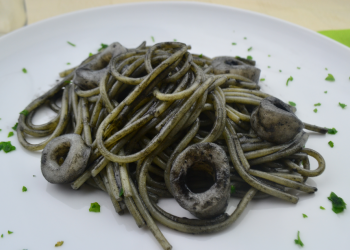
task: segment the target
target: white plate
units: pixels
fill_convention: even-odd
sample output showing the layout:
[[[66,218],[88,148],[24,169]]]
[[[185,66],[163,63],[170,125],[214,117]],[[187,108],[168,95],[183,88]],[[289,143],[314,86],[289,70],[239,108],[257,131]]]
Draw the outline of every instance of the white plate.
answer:
[[[117,41],[128,47],[135,47],[144,40],[153,45],[151,35],[157,42],[177,40],[192,45],[192,53],[202,53],[208,56],[226,55],[253,56],[262,72],[260,77],[267,79],[260,84],[263,90],[287,102],[292,101],[297,104],[297,115],[304,121],[322,126],[335,127],[339,132],[335,135],[311,135],[307,145],[321,153],[327,161],[326,171],[320,177],[312,178],[308,183],[317,187],[319,191],[312,195],[300,194],[300,202],[295,205],[272,198],[251,202],[235,224],[222,232],[209,235],[188,235],[174,231],[160,225],[161,230],[175,249],[294,249],[298,249],[294,242],[298,229],[306,249],[325,249],[342,248],[350,243],[348,232],[350,221],[349,210],[339,215],[332,212],[328,197],[332,190],[349,203],[350,199],[350,172],[348,164],[349,107],[343,109],[338,106],[339,101],[350,105],[349,97],[350,91],[350,49],[314,32],[274,18],[252,12],[214,5],[191,3],[172,3],[131,4],[103,7],[64,15],[33,24],[0,38],[0,141],[11,140],[18,150],[7,154],[0,152],[0,234],[4,234],[4,238],[0,238],[0,249],[52,249],[57,241],[64,241],[63,249],[161,249],[149,230],[138,229],[130,215],[119,216],[115,212],[106,194],[88,187],[75,191],[66,185],[51,185],[43,178],[40,171],[40,153],[31,153],[22,148],[15,137],[7,138],[8,133],[17,120],[18,114],[28,103],[55,83],[59,72],[70,67],[65,64],[77,65],[91,52],[96,52],[101,43],[110,43]],[[188,212],[182,209],[175,202],[163,201],[159,203],[169,211],[182,216],[189,216]],[[90,203],[97,201],[101,206],[101,213],[92,213],[88,211]],[[238,203],[238,199],[232,199],[229,208],[230,213]],[[324,81],[329,72],[337,79],[333,82]],[[318,113],[314,113],[314,104],[321,102]],[[286,81],[291,75],[294,79],[287,88]],[[330,139],[335,143],[334,149],[327,146]],[[27,193],[22,193],[22,186],[28,187]],[[68,46],[67,41],[74,43],[76,47]],[[27,74],[21,73],[24,67],[28,70]],[[303,219],[302,213],[307,214],[309,218]],[[7,230],[15,232],[8,236]],[[327,210],[319,210],[321,205]],[[314,160],[312,168],[316,168]]]

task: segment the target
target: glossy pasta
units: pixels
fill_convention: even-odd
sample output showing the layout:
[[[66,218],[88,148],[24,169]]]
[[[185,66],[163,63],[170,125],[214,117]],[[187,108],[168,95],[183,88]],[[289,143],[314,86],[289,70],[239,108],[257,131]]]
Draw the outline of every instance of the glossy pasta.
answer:
[[[306,178],[320,175],[325,170],[325,162],[322,156],[315,151],[304,147],[308,138],[303,128],[325,134],[327,129],[301,122],[294,114],[296,109],[261,91],[258,82],[260,71],[252,60],[230,57],[211,58],[189,53],[190,46],[177,42],[165,42],[148,47],[143,43],[135,49],[128,49],[116,42],[84,61],[75,68],[61,73],[62,80],[50,90],[27,106],[28,116],[20,114],[18,126],[18,139],[24,148],[33,151],[44,149],[41,165],[44,176],[51,183],[69,183],[73,189],[78,189],[85,183],[102,190],[108,194],[117,213],[122,214],[128,210],[139,227],[147,226],[165,250],[172,248],[156,225],[157,221],[168,227],[185,233],[200,234],[220,231],[230,226],[240,215],[251,199],[267,198],[273,196],[294,203],[298,203],[298,197],[287,191],[294,189],[313,194],[318,189],[305,184]],[[191,206],[192,211],[199,219],[180,218],[165,211],[157,205],[159,198],[175,198],[182,207]],[[37,110],[43,106],[47,106],[58,114],[50,121],[40,125],[33,124],[32,120]],[[230,196],[242,198],[232,215],[226,214],[227,200]],[[40,144],[32,144],[26,140],[27,136],[46,137]],[[318,161],[318,169],[310,170],[309,155]],[[219,193],[214,192],[220,192],[223,200],[215,200]],[[61,106],[56,105],[57,99],[61,99]],[[287,125],[277,128],[282,122]]]

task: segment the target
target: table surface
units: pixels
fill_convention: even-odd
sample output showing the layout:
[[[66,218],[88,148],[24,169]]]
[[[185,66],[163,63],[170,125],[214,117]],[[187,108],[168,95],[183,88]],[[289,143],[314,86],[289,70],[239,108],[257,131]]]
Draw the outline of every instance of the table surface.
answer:
[[[233,7],[254,11],[268,15],[291,22],[315,31],[342,29],[350,29],[350,0],[193,0],[193,2],[199,2],[223,5]],[[28,24],[34,23],[51,17],[79,10],[114,4],[118,4],[142,2],[148,2],[143,0],[49,0],[26,0],[26,4],[28,16]]]

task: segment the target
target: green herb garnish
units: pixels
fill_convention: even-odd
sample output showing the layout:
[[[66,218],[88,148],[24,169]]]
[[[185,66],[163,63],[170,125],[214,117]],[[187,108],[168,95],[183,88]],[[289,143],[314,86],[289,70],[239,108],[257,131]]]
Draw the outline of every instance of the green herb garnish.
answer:
[[[269,65],[268,68],[271,68]]]
[[[294,107],[296,106],[296,103],[289,101],[289,104]]]
[[[15,134],[12,132],[13,131],[9,132],[8,137],[11,137]]]
[[[152,41],[155,42],[155,40],[153,36],[151,36]]]
[[[15,150],[17,148],[14,146],[12,146],[10,141],[6,142],[0,142],[0,151],[3,150],[4,150],[5,153],[7,153]]]
[[[22,115],[26,116],[30,113],[26,110],[21,111],[19,114],[24,114]]]
[[[317,103],[315,104],[313,105],[315,106],[321,106],[321,103]]]
[[[64,241],[58,241],[55,245],[55,247],[58,247],[63,245]]]
[[[22,188],[22,192],[26,192],[27,190],[27,189],[24,185]]]
[[[36,175],[33,175],[33,177],[36,177]]]
[[[300,232],[298,230],[297,239],[293,241],[295,241],[295,244],[299,245],[303,247],[304,245],[302,241],[301,240],[299,234],[300,236]]]
[[[328,134],[332,134],[335,135],[338,131],[334,128],[330,129],[328,129]]]
[[[282,72],[282,70],[279,70],[279,72]]]
[[[93,53],[90,52],[89,55],[89,57],[93,56]]]
[[[328,92],[329,91],[325,91],[323,92],[327,94]]]
[[[18,123],[17,123],[11,128],[15,131],[17,130]]]
[[[235,186],[231,185],[231,194],[235,193]]]
[[[271,55],[268,55],[268,57],[271,57]]]
[[[321,211],[322,210],[324,210],[326,209],[322,206],[320,206]]]
[[[325,79],[325,80],[330,81],[335,81],[335,79],[333,75],[332,74],[328,74],[328,75]]]
[[[174,42],[177,42],[176,38],[175,40],[174,38]]]
[[[265,78],[261,78],[260,81],[265,81]]]
[[[252,49],[252,47],[250,47],[250,49],[249,47],[247,51],[251,51]]]
[[[248,60],[252,60],[254,58],[252,56],[248,55],[247,58]]]
[[[201,54],[197,57],[202,58],[204,56]]]
[[[346,204],[341,197],[339,197],[333,192],[331,192],[330,196],[328,198],[332,203],[332,210],[337,214],[343,212],[346,208]]]
[[[303,215],[303,218],[307,218],[309,217],[305,214],[301,214]]]
[[[100,212],[100,205],[96,202],[92,203],[91,204],[89,210],[91,212]]]
[[[8,230],[8,234],[13,234],[13,232]]]
[[[339,106],[343,109],[348,105],[344,104],[343,104],[339,102]]]
[[[232,43],[232,45],[237,45],[237,43]]]
[[[334,143],[331,141],[328,142],[328,143],[331,148],[335,147],[334,146]]]
[[[67,65],[68,65],[72,64],[68,62]]]
[[[3,234],[1,234],[1,238],[3,238]]]
[[[245,41],[247,38],[248,37],[244,37]]]
[[[287,79],[286,86],[288,86],[289,81],[293,81],[293,77],[291,76]]]
[[[316,109],[312,110],[316,113],[319,111]]]
[[[124,192],[123,188],[121,188],[119,193],[119,197],[123,196]]]
[[[23,73],[27,73],[27,72],[26,68],[23,68],[22,71]]]
[[[68,44],[74,47],[76,46],[76,45],[68,41],[67,42]]]
[[[98,53],[99,52],[104,49],[108,47],[108,45],[106,44],[101,43],[101,48],[98,49]]]
[[[297,69],[302,69],[299,67],[297,67]]]
[[[328,70],[328,68],[325,68],[325,70]]]

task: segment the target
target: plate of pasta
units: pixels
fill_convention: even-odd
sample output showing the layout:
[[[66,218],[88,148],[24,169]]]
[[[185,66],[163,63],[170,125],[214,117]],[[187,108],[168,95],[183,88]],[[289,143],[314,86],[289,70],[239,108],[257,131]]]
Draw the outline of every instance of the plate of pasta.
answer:
[[[350,218],[345,204],[350,200],[346,159],[349,117],[347,107],[350,91],[349,48],[309,30],[275,18],[248,11],[210,4],[167,2],[117,5],[85,10],[56,17],[27,26],[0,38],[0,153],[1,157],[0,180],[1,208],[0,249],[46,249],[57,247],[64,249],[135,249],[144,248],[161,249],[226,248],[249,249],[295,249],[299,246],[318,250],[349,244],[346,234]]]

